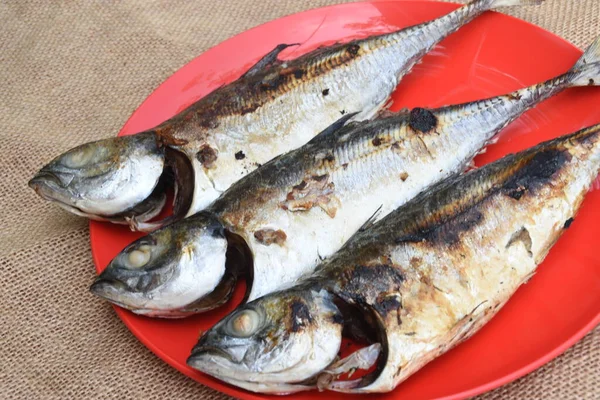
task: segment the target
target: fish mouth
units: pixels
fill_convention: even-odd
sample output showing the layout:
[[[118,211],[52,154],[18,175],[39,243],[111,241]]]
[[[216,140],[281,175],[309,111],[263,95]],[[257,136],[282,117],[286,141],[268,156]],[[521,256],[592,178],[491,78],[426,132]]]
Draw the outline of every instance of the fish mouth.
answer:
[[[90,291],[95,295],[99,297],[107,300],[114,304],[126,309],[133,311],[132,307],[120,301],[119,300],[117,291],[114,287],[127,287],[124,283],[115,279],[104,278],[100,276],[93,283],[90,287]]]
[[[56,197],[58,197],[57,189],[64,190],[64,187],[60,178],[55,174],[48,170],[42,169],[28,182],[28,186],[36,192],[42,198],[49,201],[62,201]]]
[[[195,364],[196,365],[201,368],[202,366],[201,359],[205,357],[215,356],[223,358],[227,360],[232,363],[238,363],[239,361],[234,359],[232,355],[225,350],[217,347],[202,345],[197,345],[192,349],[191,353],[186,362],[189,365],[195,368]]]

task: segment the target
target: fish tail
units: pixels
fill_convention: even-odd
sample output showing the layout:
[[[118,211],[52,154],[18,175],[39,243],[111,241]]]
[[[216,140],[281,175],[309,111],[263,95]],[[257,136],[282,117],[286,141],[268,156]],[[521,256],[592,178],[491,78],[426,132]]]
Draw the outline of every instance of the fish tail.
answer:
[[[600,37],[598,37],[577,62],[570,72],[571,78],[570,80],[571,86],[600,86]]]

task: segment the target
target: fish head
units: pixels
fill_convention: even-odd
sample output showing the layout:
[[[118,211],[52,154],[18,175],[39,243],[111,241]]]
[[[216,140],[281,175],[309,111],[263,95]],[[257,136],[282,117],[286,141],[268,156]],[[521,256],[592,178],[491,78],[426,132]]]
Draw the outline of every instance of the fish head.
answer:
[[[58,203],[62,207],[73,213],[95,219],[102,219],[119,214],[131,209],[150,197],[158,183],[163,172],[164,162],[164,150],[158,146],[155,134],[150,132],[133,135],[113,138],[87,143],[74,148],[57,157],[44,167],[29,181],[29,185],[44,199]],[[153,208],[162,208],[164,198],[161,204],[152,204]]]
[[[309,380],[334,361],[340,348],[342,335],[342,325],[340,313],[329,294],[325,290],[317,291],[302,288],[270,294],[239,307],[202,335],[187,361],[188,365],[205,373],[249,390],[274,393],[288,393],[306,389],[311,386],[304,381]]]
[[[235,278],[226,268],[227,241],[224,228],[217,218],[208,212],[204,212],[157,230],[137,240],[120,252],[96,279],[90,289],[96,295],[135,313],[145,315],[171,318],[184,316],[216,307],[229,299],[235,285]]]

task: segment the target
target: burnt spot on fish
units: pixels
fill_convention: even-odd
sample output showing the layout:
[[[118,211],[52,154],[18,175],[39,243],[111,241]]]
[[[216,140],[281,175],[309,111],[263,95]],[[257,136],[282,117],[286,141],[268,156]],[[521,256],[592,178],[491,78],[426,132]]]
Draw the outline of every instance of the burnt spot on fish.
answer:
[[[235,153],[235,159],[238,160],[242,160],[246,157],[243,151],[241,150]]]
[[[293,74],[296,79],[300,79],[305,75],[306,71],[303,71],[305,70],[298,68],[300,69],[295,69],[293,72]]]
[[[356,44],[350,44],[346,49],[347,53],[352,57],[356,57],[358,54],[360,50],[360,45]]]
[[[407,243],[416,243],[425,241],[427,237],[424,232],[420,232],[422,233],[408,234],[404,235],[397,238],[396,238],[395,242],[396,244]]]
[[[341,313],[337,312],[335,312],[331,317],[331,321],[335,324],[343,325],[344,323],[344,318]]]
[[[326,95],[327,97],[329,93],[329,89],[324,89],[322,92],[322,94],[325,98]]]
[[[574,218],[570,217],[572,218],[567,219],[564,224],[563,229],[568,229],[574,221]]]
[[[529,162],[521,168],[508,180],[504,186],[504,190],[506,194],[518,200],[524,191],[530,192],[533,191],[549,182],[555,173],[560,170],[563,165],[568,161],[569,157],[564,150],[553,149],[548,149],[535,154]]]
[[[281,73],[277,72],[274,72],[264,77],[259,86],[263,91],[270,91],[274,90],[278,88],[284,84],[286,80],[286,74],[282,70]]]
[[[203,167],[210,168],[214,166],[214,164],[218,157],[217,155],[217,151],[207,144],[204,144],[197,153],[196,157]]]
[[[401,172],[400,174],[400,178],[403,182],[407,180],[409,176],[410,175],[406,172]]]
[[[446,243],[451,245],[459,242],[461,234],[469,231],[479,224],[483,220],[483,215],[479,210],[472,208],[456,216],[451,222],[452,223],[442,225],[433,230],[430,235],[430,240],[431,240],[437,243]]]
[[[594,86],[595,84],[595,80],[590,78],[589,81],[589,86]]]
[[[522,96],[517,92],[515,93],[509,94],[508,97],[509,99],[514,101],[518,101],[522,99]]]
[[[373,306],[376,311],[385,319],[387,315],[393,312],[397,312],[397,320],[398,326],[402,324],[401,316],[399,310],[402,306],[401,298],[396,294],[391,294],[383,293],[379,296],[378,296]]]
[[[524,193],[526,189],[524,186],[520,185],[515,188],[507,191],[507,195],[518,201],[519,200],[520,200]]]
[[[523,244],[525,248],[528,253],[529,257],[533,257],[532,248],[532,240],[529,232],[524,226],[518,231],[513,233],[506,246],[507,249],[513,245],[519,242]]]
[[[173,130],[169,128],[158,128],[154,131],[156,135],[157,145],[158,147],[175,146],[182,146],[188,144],[188,140],[176,138],[173,134]]]
[[[342,167],[345,171],[348,167],[348,163],[343,163],[342,166]]]
[[[346,114],[346,110],[342,110],[340,111],[341,115],[342,115]]]
[[[254,236],[256,240],[265,245],[268,246],[272,244],[276,244],[280,246],[284,243],[287,238],[287,236],[284,231],[280,230],[276,230],[268,228],[266,228],[254,232]]]
[[[203,119],[200,119],[199,122],[200,126],[207,129],[214,129],[218,127],[219,125],[219,121],[215,118],[207,118]]]
[[[376,137],[372,140],[372,144],[375,146],[380,146],[382,144],[382,140],[378,137]]]
[[[247,104],[241,107],[240,114],[243,115],[254,112],[256,110],[260,107],[260,104],[256,103],[249,103],[251,104]]]
[[[398,244],[403,243],[417,243],[421,242],[444,243],[448,245],[452,245],[458,243],[462,234],[470,230],[482,221],[483,217],[481,212],[474,208],[470,208],[455,216],[450,220],[435,225],[431,225],[410,233],[404,235],[397,238],[395,242]]]
[[[331,162],[335,161],[335,158],[333,154],[332,153],[328,153],[325,157],[324,160],[329,161],[327,162]]]
[[[382,297],[381,293],[390,293],[399,292],[405,279],[404,274],[392,264],[386,264],[364,265],[359,264],[343,272],[341,276],[342,283],[340,285],[337,293],[342,299],[349,300],[356,304],[369,304],[380,315],[384,317],[393,309],[397,310],[401,305],[400,300],[391,298]]]
[[[333,182],[329,182],[330,175],[328,174],[318,176],[314,175],[309,178],[305,178],[297,185],[293,186],[291,191],[287,195],[285,201],[280,203],[280,207],[285,210],[294,211],[306,211],[316,206],[320,207],[324,211],[332,218],[334,218],[340,205],[339,200],[335,197],[334,192],[335,187]]]
[[[399,153],[401,151],[401,147],[399,143],[398,142],[394,142],[390,147],[391,150],[397,153]]]
[[[313,319],[311,315],[307,305],[303,302],[295,300],[291,303],[290,308],[291,313],[290,316],[290,328],[291,332],[297,332],[299,331],[311,323],[312,323]]]
[[[415,108],[410,112],[409,117],[409,126],[415,131],[426,133],[432,131],[438,125],[438,120],[436,116],[429,110],[422,108]]]

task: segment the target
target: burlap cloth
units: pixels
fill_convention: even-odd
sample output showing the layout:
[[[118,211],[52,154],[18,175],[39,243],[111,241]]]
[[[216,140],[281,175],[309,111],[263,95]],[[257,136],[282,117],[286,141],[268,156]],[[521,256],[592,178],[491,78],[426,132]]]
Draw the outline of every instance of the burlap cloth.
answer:
[[[125,328],[110,306],[89,294],[88,287],[94,275],[89,245],[87,221],[64,212],[36,197],[25,184],[36,170],[52,157],[79,143],[115,135],[136,107],[163,81],[184,64],[210,47],[253,26],[290,13],[334,3],[341,0],[182,1],[72,2],[15,1],[0,3],[0,163],[1,234],[0,245],[0,397],[10,399],[64,398],[143,399],[222,399],[226,397],[187,378],[154,356]],[[600,332],[598,328],[562,356],[518,381],[484,395],[481,399],[528,398],[600,398]],[[553,31],[582,48],[600,33],[600,0],[550,0],[543,7],[518,9],[513,14]]]

